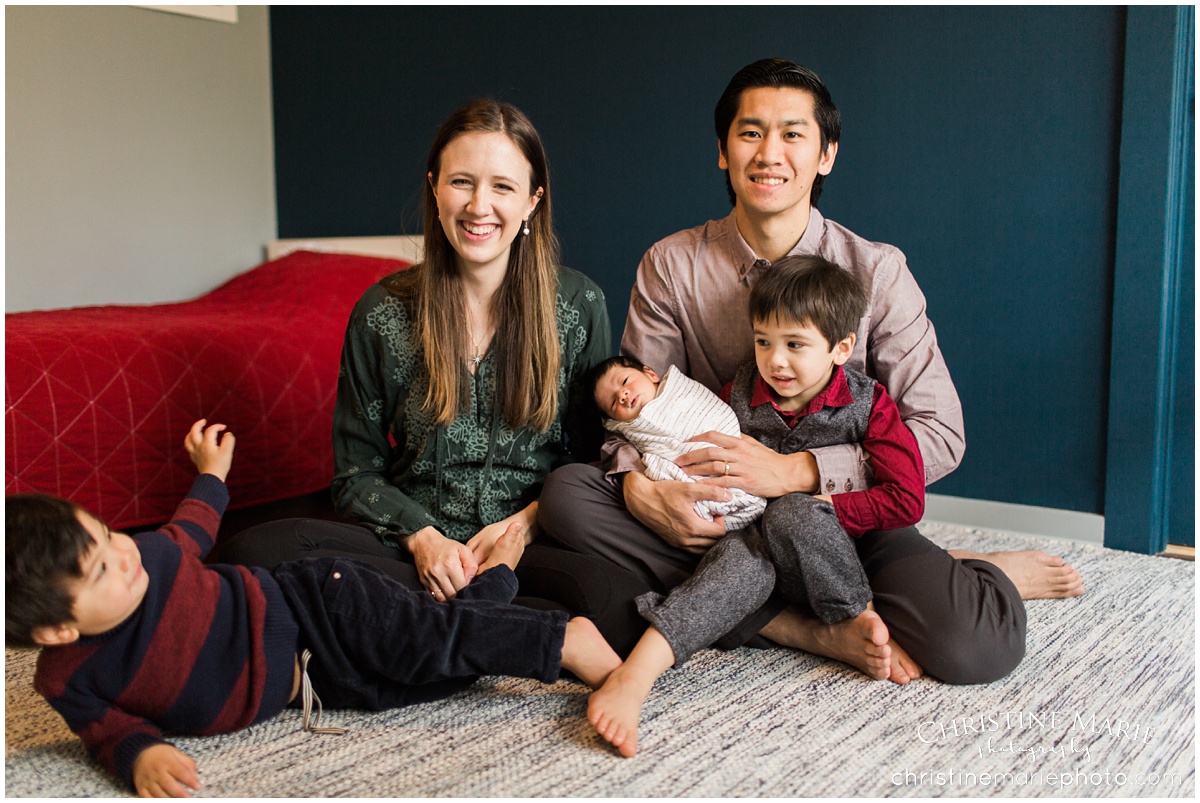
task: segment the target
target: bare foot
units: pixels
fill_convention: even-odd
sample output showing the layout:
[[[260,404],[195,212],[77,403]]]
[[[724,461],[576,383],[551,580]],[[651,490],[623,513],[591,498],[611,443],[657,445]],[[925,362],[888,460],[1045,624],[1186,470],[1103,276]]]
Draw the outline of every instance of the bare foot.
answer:
[[[1060,557],[1034,550],[982,553],[960,550],[950,550],[949,554],[958,559],[975,559],[990,562],[1002,569],[1017,588],[1023,600],[1036,599],[1055,599],[1079,597],[1084,594],[1082,579],[1078,571]]]
[[[761,631],[762,635],[781,644],[849,664],[875,679],[887,679],[893,675],[892,655],[894,643],[890,642],[887,627],[877,613],[869,609],[855,617],[827,626],[814,618],[805,616],[793,608],[787,608]]]
[[[568,621],[562,650],[561,665],[592,688],[600,688],[615,669],[621,665],[621,660],[590,619],[575,616]]]
[[[488,558],[479,568],[480,573],[495,566],[502,564],[506,565],[511,569],[515,569],[525,549],[524,529],[514,521],[496,541]]]
[[[657,678],[674,664],[674,653],[668,642],[655,628],[650,627],[631,653],[628,660],[613,670],[600,689],[592,694],[588,703],[588,719],[600,735],[614,746],[622,756],[631,757],[636,754],[638,743],[638,727],[641,709]]]
[[[888,643],[891,648],[889,667],[890,672],[889,679],[896,683],[903,685],[922,676],[924,671],[895,641],[889,639]]]
[[[588,704],[588,719],[600,735],[614,746],[622,756],[631,757],[637,753],[638,727],[641,709],[649,690],[644,684],[627,672],[623,672],[624,664],[612,672],[602,687],[591,695]]]

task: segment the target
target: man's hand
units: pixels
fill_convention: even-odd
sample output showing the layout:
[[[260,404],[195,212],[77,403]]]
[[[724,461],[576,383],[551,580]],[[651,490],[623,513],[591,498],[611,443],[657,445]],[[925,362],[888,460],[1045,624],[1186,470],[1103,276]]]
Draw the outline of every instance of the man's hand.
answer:
[[[717,539],[725,535],[724,517],[720,516],[709,522],[697,514],[693,504],[699,500],[728,501],[730,495],[724,489],[681,481],[653,481],[640,472],[629,472],[624,476],[623,489],[626,506],[632,515],[671,545],[701,555],[717,543]]]
[[[231,466],[235,442],[233,434],[228,432],[218,440],[219,434],[227,428],[224,424],[215,424],[206,428],[207,419],[201,419],[193,424],[185,439],[184,447],[200,474],[210,473],[216,476],[224,483]]]
[[[818,490],[819,475],[815,459],[810,452],[801,452],[790,455],[779,454],[746,434],[736,437],[715,431],[710,431],[689,439],[693,442],[707,442],[715,445],[686,452],[675,461],[689,476],[698,476],[698,483],[726,488],[739,488],[748,493],[770,499],[796,492],[812,493]]]
[[[405,543],[413,556],[419,578],[423,586],[428,589],[435,600],[444,601],[451,599],[472,580],[478,570],[479,563],[468,546],[448,538],[432,527],[425,527],[408,537]]]
[[[536,515],[538,504],[536,501],[512,516],[484,527],[467,542],[467,546],[471,551],[479,565],[483,564],[488,558],[497,539],[507,531],[510,525],[515,523],[519,525],[524,534],[525,546],[531,544],[537,535]]]
[[[151,746],[142,751],[135,760],[133,771],[133,779],[138,795],[144,797],[192,797],[188,789],[197,790],[201,787],[193,759],[170,744],[160,743]]]

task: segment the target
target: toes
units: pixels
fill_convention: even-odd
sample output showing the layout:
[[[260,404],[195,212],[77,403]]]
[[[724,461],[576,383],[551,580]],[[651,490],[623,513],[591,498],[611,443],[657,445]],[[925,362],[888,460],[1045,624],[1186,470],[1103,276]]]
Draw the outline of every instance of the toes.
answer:
[[[603,723],[607,722],[608,719],[603,711],[597,707],[593,703],[589,703],[587,711],[587,720],[599,731]]]
[[[881,645],[877,645],[872,643],[865,648],[865,653],[872,658],[878,658],[885,661],[891,658],[892,649],[889,644],[885,643]]]

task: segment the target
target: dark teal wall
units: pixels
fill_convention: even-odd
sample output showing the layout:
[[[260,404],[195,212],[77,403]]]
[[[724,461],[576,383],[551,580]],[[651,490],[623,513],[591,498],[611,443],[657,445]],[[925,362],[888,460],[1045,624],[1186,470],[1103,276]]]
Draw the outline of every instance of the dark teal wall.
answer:
[[[733,71],[756,58],[777,54],[811,66],[825,78],[844,117],[840,154],[822,200],[822,211],[866,237],[902,247],[923,290],[966,410],[968,450],[962,467],[931,489],[939,493],[1100,513],[1104,506],[1106,417],[1125,16],[1124,8],[769,8],[765,9],[327,8],[271,8],[279,232],[284,237],[382,234],[418,230],[416,207],[427,145],[444,115],[473,96],[492,95],[522,107],[540,129],[550,154],[558,225],[567,263],[588,273],[605,288],[618,337],[637,261],[652,241],[729,211],[717,160],[711,108]]]
[[[1188,180],[1185,201],[1181,262],[1185,267],[1180,276],[1178,349],[1174,356],[1175,404],[1173,410],[1174,441],[1171,450],[1171,479],[1167,532],[1171,534],[1170,543],[1195,547],[1195,423],[1196,419],[1194,367],[1196,363],[1195,346],[1196,342],[1194,314],[1195,302],[1195,182]],[[1187,175],[1194,175],[1195,137],[1191,127],[1186,146],[1188,157]],[[1193,121],[1195,108],[1193,87],[1189,113]]]
[[[1127,9],[1124,85],[1120,147],[1120,183],[1113,294],[1105,506],[1105,545],[1155,553],[1170,543],[1194,542],[1194,317],[1194,161],[1194,6],[1138,6]]]

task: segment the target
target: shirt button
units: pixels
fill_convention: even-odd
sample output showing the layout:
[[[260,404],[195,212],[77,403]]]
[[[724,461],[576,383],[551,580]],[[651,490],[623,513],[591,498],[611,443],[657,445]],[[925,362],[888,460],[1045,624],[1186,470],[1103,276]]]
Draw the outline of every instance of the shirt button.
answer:
[[[834,481],[831,479],[829,479],[826,484],[826,491],[830,493],[834,491],[836,486]]]
[[[341,573],[339,572],[334,572],[332,576],[336,580],[341,579]]]
[[[847,479],[844,488],[845,492],[849,492],[853,490],[853,482],[851,479]]]

